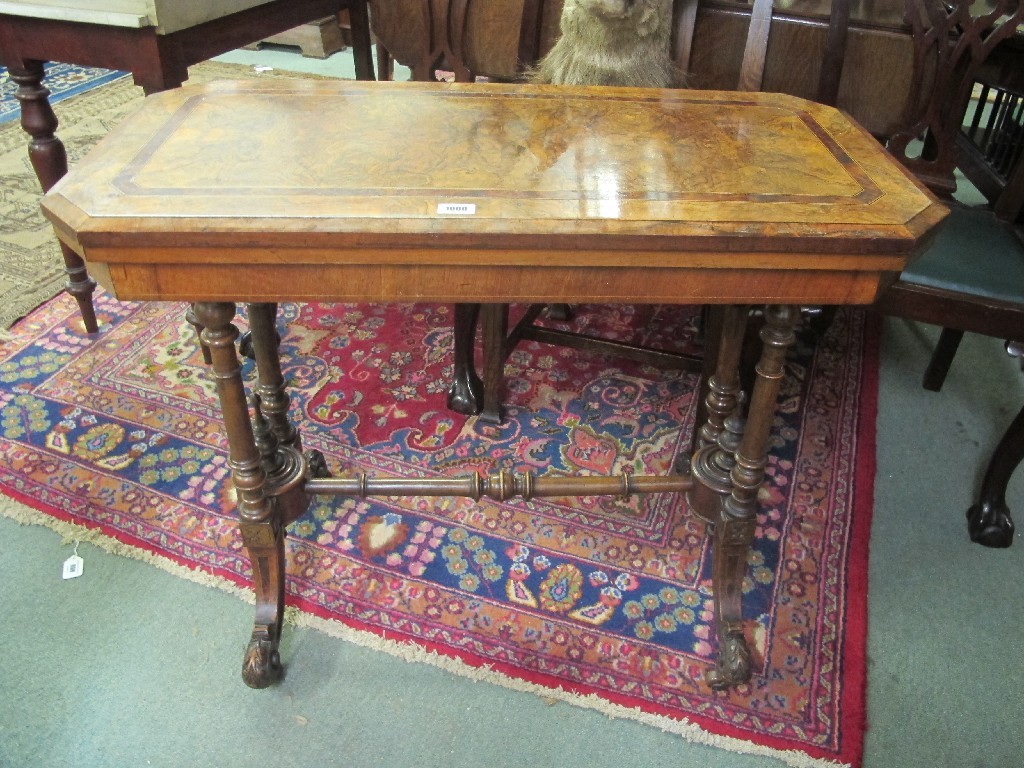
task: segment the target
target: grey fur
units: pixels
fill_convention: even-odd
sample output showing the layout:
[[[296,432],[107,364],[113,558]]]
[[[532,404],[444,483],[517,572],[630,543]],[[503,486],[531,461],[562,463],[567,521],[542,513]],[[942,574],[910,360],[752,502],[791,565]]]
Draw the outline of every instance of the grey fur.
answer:
[[[657,88],[683,86],[683,77],[671,60],[670,43],[673,0],[565,0],[560,21],[561,36],[547,56],[543,58],[530,78],[533,82],[567,85],[598,85],[652,87]]]

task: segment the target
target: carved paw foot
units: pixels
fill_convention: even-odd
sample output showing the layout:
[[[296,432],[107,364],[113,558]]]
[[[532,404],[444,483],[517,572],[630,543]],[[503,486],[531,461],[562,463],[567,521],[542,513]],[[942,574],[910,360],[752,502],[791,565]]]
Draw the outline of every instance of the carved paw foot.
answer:
[[[1014,534],[1014,524],[1010,516],[1009,510],[1005,504],[984,503],[973,505],[967,512],[969,534],[972,541],[988,547],[997,548],[1005,548],[1012,545]]]
[[[270,640],[253,638],[250,642],[245,654],[242,673],[243,680],[249,687],[257,689],[265,688],[280,680],[283,675],[283,671],[278,652],[273,646]]]
[[[330,472],[324,456],[319,450],[307,450],[304,455],[308,470],[308,475],[312,478],[326,478],[330,477]]]
[[[750,652],[745,639],[741,633],[729,633],[720,642],[719,654],[716,668],[708,672],[707,681],[712,690],[725,690],[729,688],[749,681],[751,674],[751,659]]]

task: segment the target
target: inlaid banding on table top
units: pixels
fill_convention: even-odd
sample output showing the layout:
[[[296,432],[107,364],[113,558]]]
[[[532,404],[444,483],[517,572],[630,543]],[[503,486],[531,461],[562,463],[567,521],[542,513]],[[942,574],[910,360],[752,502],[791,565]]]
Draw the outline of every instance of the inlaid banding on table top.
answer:
[[[737,100],[721,101],[677,91],[629,101],[500,91],[499,98],[481,98],[473,92],[441,90],[405,93],[401,107],[380,115],[381,89],[365,88],[320,94],[312,101],[308,93],[273,90],[188,97],[113,181],[127,196],[283,197],[296,195],[359,199],[363,206],[331,207],[329,216],[364,215],[365,200],[420,198],[435,200],[529,200],[576,203],[549,213],[577,218],[623,218],[623,203],[708,202],[834,204],[870,204],[884,194],[808,111]],[[315,122],[320,146],[340,148],[335,154],[310,155],[305,142],[281,141]],[[480,215],[500,217],[521,215],[514,206],[489,205]],[[635,206],[625,218],[660,218],[670,213]],[[261,129],[240,133],[236,126],[240,112]],[[382,120],[388,124],[387,135],[404,139],[380,144]],[[609,115],[610,109],[629,109],[629,115]],[[722,158],[722,146],[731,148],[733,158]],[[411,214],[437,215],[427,207]],[[266,157],[275,156],[274,168],[267,169]],[[202,137],[202,151],[197,151],[194,136]]]
[[[152,95],[44,198],[43,208],[72,249],[134,248],[142,238],[148,245],[233,246],[256,241],[261,248],[289,244],[329,249],[417,247],[583,249],[832,253],[910,252],[926,230],[943,216],[932,195],[908,176],[870,135],[837,110],[779,94],[543,86],[288,80],[219,82]]]

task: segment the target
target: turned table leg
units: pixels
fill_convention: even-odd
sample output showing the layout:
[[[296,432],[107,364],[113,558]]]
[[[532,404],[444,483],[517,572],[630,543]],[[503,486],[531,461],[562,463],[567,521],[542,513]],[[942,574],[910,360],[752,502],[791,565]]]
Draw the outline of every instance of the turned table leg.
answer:
[[[724,317],[718,364],[707,398],[708,417],[699,439],[701,445],[693,459],[694,488],[687,497],[695,514],[714,523],[713,586],[716,610],[716,628],[719,644],[717,666],[708,674],[708,682],[714,689],[723,689],[748,681],[751,673],[750,651],[743,632],[742,585],[756,525],[757,493],[764,479],[768,444],[777,398],[783,377],[786,352],[795,340],[795,329],[800,317],[798,306],[769,306],[766,311],[766,323],[760,334],[763,347],[746,420],[742,420],[738,367],[742,346],[744,323],[735,313],[740,308],[733,308]]]
[[[285,525],[301,516],[308,508],[309,499],[301,489],[306,477],[326,477],[328,473],[324,456],[318,451],[303,451],[300,433],[289,417],[290,398],[286,390],[279,357],[280,337],[276,329],[277,304],[258,303],[247,306],[251,333],[252,354],[257,368],[257,382],[254,388],[254,431],[257,444],[264,458],[264,466],[268,475],[268,493],[278,500]]]
[[[55,133],[59,124],[48,99],[49,91],[41,84],[44,76],[43,61],[26,61],[21,68],[10,68],[9,73],[12,80],[17,83],[16,97],[20,103],[21,126],[30,137],[29,152],[30,161],[44,192],[48,190],[68,172],[66,149]],[[91,334],[99,330],[91,297],[97,284],[89,277],[84,260],[62,242],[61,249],[69,282],[66,290],[77,300],[86,331]]]
[[[748,312],[745,306],[728,306],[716,312],[715,329],[718,333],[715,367],[706,385],[702,417],[694,438],[695,449],[689,469],[696,482],[686,497],[690,511],[714,529],[714,525],[720,518],[724,498],[732,492],[731,473],[734,463],[734,454],[742,429],[742,415],[744,396],[741,390],[739,367]]]
[[[243,679],[250,687],[263,688],[278,680],[282,673],[278,649],[283,620],[284,598],[284,525],[277,500],[268,491],[264,456],[257,446],[247,404],[235,342],[239,334],[232,322],[236,309],[233,303],[202,303],[195,304],[196,319],[203,327],[203,340],[211,352],[212,370],[221,404],[229,445],[229,463],[236,492],[241,536],[250,558],[256,602],[254,626],[243,664]]]

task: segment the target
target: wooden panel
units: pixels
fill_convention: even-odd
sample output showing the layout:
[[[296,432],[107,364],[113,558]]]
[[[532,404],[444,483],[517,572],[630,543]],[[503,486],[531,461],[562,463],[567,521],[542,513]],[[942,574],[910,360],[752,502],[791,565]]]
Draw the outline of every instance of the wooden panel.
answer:
[[[464,52],[468,61],[473,61],[480,72],[507,79],[515,78],[520,72],[518,58],[520,23],[523,0],[513,0],[509,3],[474,2],[469,5],[466,23],[467,29],[464,45]]]
[[[208,264],[114,264],[93,272],[97,280],[119,298],[129,300],[234,301],[260,302],[328,300],[346,302],[508,302],[655,303],[763,303],[767,301],[796,304],[871,304],[879,291],[878,275],[867,272],[814,270],[800,271],[725,269],[665,269],[605,268],[582,270],[577,268],[549,267],[434,266],[413,263],[375,266],[321,265],[260,265],[258,269],[239,269],[236,265]]]
[[[913,68],[913,48],[909,35],[894,31],[851,26],[837,105],[853,116],[872,133],[879,136],[890,136],[899,126],[907,98]],[[813,98],[816,93],[827,32],[827,19],[809,20],[776,12],[772,20],[762,90]],[[695,88],[733,89],[738,81],[750,16],[735,10],[711,7],[699,10],[690,61],[690,85]]]
[[[74,4],[72,0],[36,0],[32,3],[21,0],[4,0],[0,5],[0,13],[26,17],[134,28],[156,25],[156,14],[151,2],[140,0],[110,0],[101,5],[94,3],[88,5],[81,3]]]
[[[913,52],[910,31],[903,22],[904,0],[854,0],[851,4],[849,36],[838,104],[877,136],[891,136],[901,121],[912,74]],[[810,98],[815,95],[827,32],[830,0],[796,0],[776,5],[772,19],[762,89]],[[692,88],[733,90],[737,87],[752,4],[722,0],[701,0],[690,65]],[[517,61],[517,44],[523,0],[463,0],[467,8],[466,27],[461,46],[465,66],[476,74],[505,79],[516,78],[521,63]],[[438,0],[373,0],[373,24],[376,35],[401,63],[411,66],[426,54],[432,37],[426,10]],[[562,0],[542,0],[540,25],[541,55],[551,49],[558,36]]]

